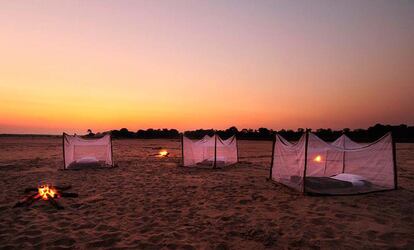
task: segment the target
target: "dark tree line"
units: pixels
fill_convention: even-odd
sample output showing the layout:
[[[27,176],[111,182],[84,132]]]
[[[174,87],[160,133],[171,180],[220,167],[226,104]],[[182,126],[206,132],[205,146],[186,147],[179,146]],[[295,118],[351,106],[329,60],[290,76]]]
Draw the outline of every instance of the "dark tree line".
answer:
[[[155,129],[139,130],[136,132],[129,131],[128,129],[124,128],[123,128],[119,130],[112,130],[111,133],[114,138],[128,138],[149,139],[157,138],[166,139],[170,139],[179,138],[180,134],[178,130],[174,129]]]
[[[388,132],[392,132],[394,139],[398,142],[414,142],[414,126],[400,125],[395,126],[378,124],[367,129],[358,129],[352,130],[348,128],[340,130],[324,129],[310,130],[324,140],[329,141],[333,141],[343,134],[345,134],[355,141],[360,142],[370,142],[379,139]],[[223,138],[227,138],[233,135],[236,135],[238,139],[255,140],[273,140],[275,133],[279,134],[288,140],[293,141],[298,140],[307,129],[300,128],[295,131],[293,130],[286,130],[284,129],[277,131],[265,128],[260,128],[256,130],[250,129],[243,129],[239,131],[234,126],[228,129],[215,131],[215,132]],[[211,130],[203,130],[189,131],[185,132],[185,135],[191,138],[201,138],[206,134],[210,135],[214,134],[214,130],[210,129]]]
[[[347,128],[341,130],[323,129],[311,130],[325,141],[332,141],[336,139],[344,133],[352,139],[359,142],[370,142],[378,139],[388,132],[392,131],[394,139],[398,142],[414,142],[414,126],[400,125],[395,126],[378,124],[367,129],[356,129],[352,130]],[[239,130],[235,127],[231,127],[225,130],[201,129],[190,131],[185,131],[184,135],[190,138],[199,139],[206,135],[212,136],[215,132],[224,139],[236,135],[238,139],[247,140],[272,140],[276,132],[290,141],[298,140],[305,131],[304,127],[296,130],[286,130],[284,129],[277,131],[265,128],[254,129],[245,129]],[[151,139],[155,138],[174,139],[179,139],[181,135],[179,131],[175,129],[156,129],[138,130],[136,133],[125,128],[118,130],[112,130],[111,133],[114,138],[128,138]]]

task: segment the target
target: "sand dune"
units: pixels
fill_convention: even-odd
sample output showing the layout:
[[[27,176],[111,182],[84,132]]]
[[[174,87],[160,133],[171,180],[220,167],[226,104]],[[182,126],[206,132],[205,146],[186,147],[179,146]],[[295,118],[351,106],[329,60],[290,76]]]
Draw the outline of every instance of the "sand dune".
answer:
[[[77,249],[92,248],[128,249],[229,249],[302,248],[347,249],[358,248],[414,248],[414,144],[397,144],[400,190],[356,196],[322,197],[303,196],[280,185],[266,181],[270,160],[271,142],[240,141],[241,164],[225,169],[189,169],[176,166],[181,155],[179,140],[114,140],[114,158],[119,167],[111,169],[92,169],[73,171],[63,171],[61,140],[56,138],[0,138],[0,176],[2,187],[0,194],[0,249],[42,248]],[[43,181],[59,185],[72,184],[71,192],[79,193],[79,198],[62,198],[58,201],[66,208],[58,211],[45,201],[38,201],[28,208],[11,208],[23,196],[23,189],[34,186]],[[167,148],[171,153],[169,158],[154,157],[160,148]]]

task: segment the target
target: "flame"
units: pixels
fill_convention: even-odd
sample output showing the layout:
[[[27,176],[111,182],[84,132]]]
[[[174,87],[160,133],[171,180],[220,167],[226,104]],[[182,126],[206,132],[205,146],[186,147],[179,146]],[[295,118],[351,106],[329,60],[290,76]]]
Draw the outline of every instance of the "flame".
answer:
[[[315,162],[321,162],[322,161],[322,157],[319,155],[317,155],[314,159]]]
[[[159,154],[161,157],[165,157],[169,155],[169,152],[165,150],[161,150],[159,153]]]
[[[48,194],[51,197],[55,197],[57,194],[57,190],[54,188],[48,185],[43,185],[38,187],[38,193],[40,197],[44,200],[48,200]]]

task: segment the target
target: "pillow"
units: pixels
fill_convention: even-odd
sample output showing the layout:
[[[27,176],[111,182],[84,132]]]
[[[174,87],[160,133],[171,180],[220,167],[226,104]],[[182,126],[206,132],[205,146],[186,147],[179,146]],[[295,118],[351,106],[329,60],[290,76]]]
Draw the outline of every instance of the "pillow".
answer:
[[[98,161],[99,160],[95,157],[87,156],[88,157],[83,157],[80,159],[76,160],[76,163],[85,164],[97,163]]]
[[[365,184],[365,178],[361,176],[352,174],[343,173],[330,177],[337,180],[347,181],[352,183],[354,187],[355,186],[364,186]]]

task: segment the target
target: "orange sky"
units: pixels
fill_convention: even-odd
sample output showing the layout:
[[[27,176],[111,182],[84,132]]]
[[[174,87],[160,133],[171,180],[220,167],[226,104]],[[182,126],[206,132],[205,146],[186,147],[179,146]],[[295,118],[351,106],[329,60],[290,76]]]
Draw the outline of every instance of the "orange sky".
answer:
[[[38,133],[85,132],[89,127],[95,132],[126,127],[133,131],[142,128],[176,128],[181,130],[203,128],[223,129],[233,125],[242,128],[268,127],[273,129],[307,127],[353,128],[370,126],[376,123],[414,124],[414,3],[407,1],[345,1],[335,3],[331,1],[178,1],[7,1],[0,3],[0,101],[0,133]]]

